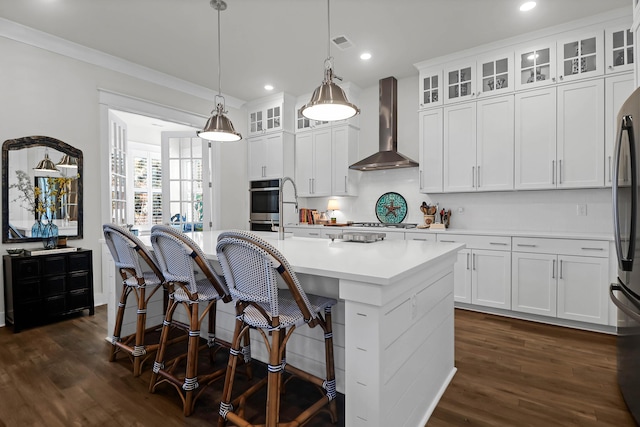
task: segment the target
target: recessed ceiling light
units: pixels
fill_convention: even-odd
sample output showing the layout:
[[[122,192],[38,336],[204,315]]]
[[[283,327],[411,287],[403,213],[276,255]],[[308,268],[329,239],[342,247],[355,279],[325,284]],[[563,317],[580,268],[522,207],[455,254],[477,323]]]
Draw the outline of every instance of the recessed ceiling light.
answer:
[[[520,7],[520,11],[524,11],[523,12],[531,10],[536,6],[536,2],[532,1],[531,1],[523,3]]]
[[[274,86],[273,86],[269,84],[268,84],[264,86],[264,89],[268,91],[270,91],[274,89]]]
[[[360,55],[360,59],[364,60],[368,60],[371,59],[372,55],[370,53],[366,52]]]

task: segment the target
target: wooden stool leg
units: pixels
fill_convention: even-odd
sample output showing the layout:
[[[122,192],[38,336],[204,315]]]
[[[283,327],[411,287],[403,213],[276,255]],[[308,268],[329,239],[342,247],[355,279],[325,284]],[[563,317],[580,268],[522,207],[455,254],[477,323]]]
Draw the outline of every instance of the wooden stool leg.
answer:
[[[131,292],[131,288],[123,283],[123,287],[119,303],[118,304],[118,309],[116,314],[116,318],[114,330],[112,337],[112,347],[109,361],[113,362],[116,358],[116,354],[118,347],[114,344],[121,339],[121,332],[124,315],[124,312],[129,293]]]
[[[231,344],[225,378],[224,386],[221,399],[218,422],[218,427],[224,427],[226,423],[226,416],[227,412],[232,411],[231,402],[231,397],[238,358],[241,353],[241,334],[244,327],[244,323],[241,319],[236,318],[233,338]],[[249,330],[247,328],[246,335],[249,334]],[[245,344],[246,342],[246,336],[245,337]]]
[[[150,380],[149,391],[154,392],[159,370],[164,368],[164,357],[167,345],[168,337],[173,314],[178,304],[174,299],[170,299],[170,303],[163,322],[163,326],[161,332],[160,340]]]
[[[142,359],[146,352],[144,342],[145,338],[146,320],[146,311],[145,288],[143,285],[137,293],[138,301],[137,320],[135,342],[134,349],[132,355],[134,360],[133,375],[138,377],[141,373],[141,367]]]
[[[215,362],[215,355],[217,351],[215,339],[216,339],[216,328],[217,306],[217,301],[212,301],[208,314],[208,337],[209,355],[210,363],[213,365]]]
[[[280,354],[280,348],[282,341],[281,334],[285,333],[279,329],[272,331],[271,348],[269,356],[267,391],[266,416],[266,427],[277,427],[279,420],[280,389],[282,370],[282,362]]]
[[[198,353],[200,341],[199,314],[199,304],[195,302],[187,305],[190,317],[189,337],[187,355],[187,363],[184,381],[182,387],[185,392],[185,398],[183,412],[185,416],[189,416],[193,410],[194,403],[193,399],[194,391],[198,386],[197,370],[198,358]]]
[[[335,377],[334,354],[332,327],[332,320],[331,307],[327,307],[325,310],[325,325],[324,329],[325,335],[325,356],[326,360],[325,364],[326,368],[326,390],[329,401],[329,410],[331,419],[333,423],[337,423],[337,417],[336,390]]]

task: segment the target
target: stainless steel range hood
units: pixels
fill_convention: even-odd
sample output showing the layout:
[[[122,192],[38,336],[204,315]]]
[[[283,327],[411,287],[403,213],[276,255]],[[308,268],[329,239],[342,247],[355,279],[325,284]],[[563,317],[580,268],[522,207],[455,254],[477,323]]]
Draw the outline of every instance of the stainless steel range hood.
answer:
[[[411,167],[418,167],[418,163],[403,155],[397,151],[397,80],[393,77],[388,77],[379,81],[379,151],[372,155],[350,166],[350,169],[365,171],[388,169]]]

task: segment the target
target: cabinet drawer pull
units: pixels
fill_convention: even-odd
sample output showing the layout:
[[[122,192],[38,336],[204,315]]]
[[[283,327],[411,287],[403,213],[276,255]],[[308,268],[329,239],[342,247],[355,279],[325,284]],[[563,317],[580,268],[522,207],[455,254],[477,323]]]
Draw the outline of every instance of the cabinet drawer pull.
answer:
[[[428,239],[424,238],[414,238],[411,240],[418,241],[428,241]]]
[[[581,250],[588,250],[599,251],[603,251],[604,249],[605,248],[589,247],[582,247]]]
[[[449,243],[455,243],[455,241],[453,240],[440,240],[440,242]]]
[[[466,256],[466,269],[469,270],[469,261],[470,253],[467,253]]]
[[[309,233],[310,236],[317,236],[320,234],[316,232],[317,233]]]
[[[509,245],[507,243],[499,242],[489,242],[490,245],[498,245],[505,246]]]
[[[538,245],[532,244],[517,244],[518,247],[535,247]]]
[[[476,270],[476,255],[474,252],[472,255],[472,269],[475,270]]]
[[[560,266],[559,279],[563,279],[563,260],[560,260]]]
[[[552,278],[554,279],[556,278],[555,275],[556,264],[556,260],[554,259],[552,263]]]

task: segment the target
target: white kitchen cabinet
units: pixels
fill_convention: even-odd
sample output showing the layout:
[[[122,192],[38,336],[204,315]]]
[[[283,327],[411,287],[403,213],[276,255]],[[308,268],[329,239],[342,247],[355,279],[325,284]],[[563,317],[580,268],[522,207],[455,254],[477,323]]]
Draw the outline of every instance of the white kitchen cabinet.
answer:
[[[522,312],[554,317],[557,315],[557,281],[556,270],[557,256],[549,254],[512,252],[512,310]]]
[[[437,68],[435,69],[421,70],[419,80],[420,89],[419,90],[419,105],[421,109],[431,107],[442,105],[443,101],[442,92],[442,68]]]
[[[327,196],[331,194],[332,166],[332,153],[331,128],[321,128],[310,132],[300,133],[296,135],[295,163],[295,180],[298,190],[298,196],[302,197],[317,196]]]
[[[480,56],[476,61],[477,71],[477,97],[480,98],[508,93],[514,91],[514,76],[513,51],[509,52],[503,52],[484,55]]]
[[[444,162],[443,143],[443,108],[435,108],[419,112],[419,133],[420,137],[419,156],[419,184],[420,192],[425,193],[441,193],[443,190],[443,166]]]
[[[600,79],[586,81],[557,86],[558,113],[557,122],[557,132],[556,182],[558,188],[577,188],[602,187],[604,179],[604,81]]]
[[[469,302],[469,294],[471,304],[510,310],[511,306],[511,238],[502,236],[488,236],[460,235],[444,233],[437,233],[437,242],[448,242],[465,243],[467,248],[459,253],[458,260],[454,266],[454,299],[459,302]]]
[[[430,231],[414,231],[412,232],[404,232],[405,240],[411,240],[431,242],[437,242],[437,235]]]
[[[572,320],[607,325],[608,321],[609,242],[605,241],[513,237],[512,310]]]
[[[608,294],[607,290],[609,281],[608,266],[608,259],[604,258],[583,257],[560,255],[558,259],[558,318],[608,325]]]
[[[515,53],[515,89],[519,90],[542,87],[555,83],[556,79],[556,45],[554,41],[544,41],[537,44],[518,48]]]
[[[605,186],[611,187],[612,183],[612,172],[614,151],[617,135],[617,115],[623,103],[631,94],[635,88],[633,74],[628,73],[614,76],[608,76],[605,80],[605,176]]]
[[[634,39],[632,30],[630,24],[620,24],[618,25],[606,28],[605,33],[605,70],[606,74],[629,71],[633,71],[634,65]]]
[[[486,191],[512,190],[514,185],[514,95],[510,95],[477,101],[476,172],[476,191]]]
[[[286,132],[277,132],[255,137],[247,138],[248,154],[248,174],[249,180],[275,179],[290,176],[293,171],[294,153],[294,135]]]
[[[470,59],[459,63],[447,64],[444,69],[445,91],[443,100],[445,104],[459,102],[476,98],[476,68],[475,59]]]
[[[556,88],[548,88],[515,94],[515,189],[543,189],[555,188],[556,134]]]
[[[331,131],[332,172],[331,195],[336,196],[357,196],[357,181],[358,171],[350,169],[349,166],[359,160],[358,155],[358,146],[359,130],[356,128],[347,124],[332,126]]]
[[[526,189],[582,188],[602,186],[604,181],[604,149],[603,145],[604,125],[604,82],[597,79],[558,86],[557,91],[553,88],[515,94],[515,189]]]
[[[328,236],[329,232],[324,227],[312,226],[306,227],[294,227],[286,230],[292,232],[294,237],[303,237],[320,238],[324,238]]]
[[[604,74],[604,60],[603,31],[599,29],[583,32],[571,33],[562,38],[557,41],[557,64],[558,68],[557,73],[559,83],[590,77],[594,77]]]
[[[358,129],[347,124],[342,124],[334,126],[317,128],[306,132],[296,133],[295,171],[299,197],[352,196],[357,195],[357,171],[349,169],[350,164],[355,163],[358,159]]]
[[[454,300],[457,302],[472,304],[472,292],[471,249],[464,249],[458,252],[456,263],[454,265]]]
[[[280,93],[253,101],[247,104],[248,118],[248,137],[260,135],[278,131],[282,131],[293,132],[292,122],[294,113],[295,98],[285,93]]]
[[[466,192],[475,190],[476,162],[476,102],[444,107],[444,192]]]
[[[444,192],[513,190],[513,141],[514,133],[513,126],[514,104],[512,95],[444,107]]]

